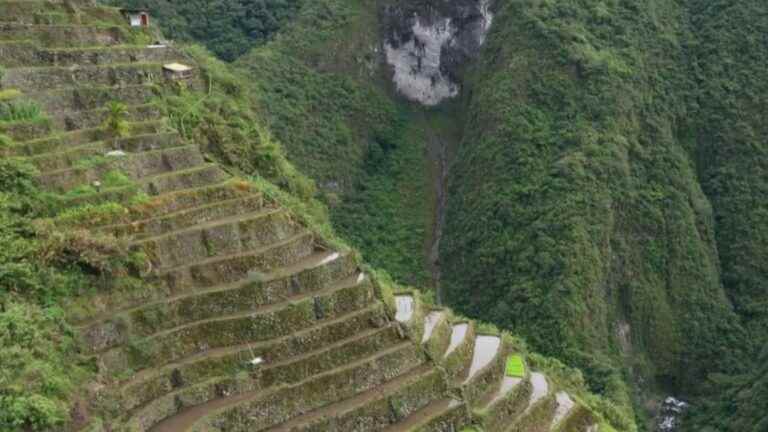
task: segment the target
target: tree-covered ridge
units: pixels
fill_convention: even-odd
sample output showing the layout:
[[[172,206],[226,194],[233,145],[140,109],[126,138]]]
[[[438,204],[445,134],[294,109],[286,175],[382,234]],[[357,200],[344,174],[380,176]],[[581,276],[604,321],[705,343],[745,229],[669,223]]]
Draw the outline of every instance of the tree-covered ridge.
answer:
[[[282,27],[285,22],[293,16],[300,6],[301,0],[171,0],[110,0],[111,4],[132,8],[148,8],[153,16],[161,20],[163,30],[168,37],[182,41],[196,41],[202,43],[220,58],[230,61],[234,60],[257,44],[265,42]]]
[[[713,376],[708,382],[709,388],[691,422],[691,430],[714,431],[762,431],[768,429],[768,414],[765,409],[768,404],[768,352],[765,348],[768,341],[768,215],[768,130],[765,119],[768,84],[765,73],[768,68],[768,45],[764,36],[768,33],[768,3],[757,0],[739,2],[690,0],[686,3],[690,9],[691,28],[695,35],[690,52],[695,54],[690,76],[696,81],[691,104],[696,110],[695,123],[696,159],[703,188],[713,204],[717,243],[723,285],[749,336],[748,355],[742,361],[733,363],[733,374]]]
[[[693,51],[697,56],[690,73],[696,81],[693,104],[698,107],[695,118],[696,155],[703,187],[713,204],[719,256],[722,266],[723,283],[737,311],[742,317],[759,351],[768,339],[768,228],[768,130],[765,119],[768,89],[765,73],[768,68],[768,51],[765,36],[768,31],[768,4],[760,1],[744,1],[737,4],[721,1],[690,1],[691,25],[696,35]]]
[[[486,49],[471,79],[473,95],[465,138],[451,181],[447,232],[443,250],[449,303],[474,316],[488,316],[505,327],[518,329],[542,351],[567,358],[587,371],[594,389],[624,400],[629,395],[621,383],[624,368],[639,378],[651,376],[668,391],[694,392],[710,372],[730,370],[743,359],[744,333],[722,287],[715,220],[711,203],[702,189],[692,150],[698,148],[691,121],[697,110],[689,95],[695,84],[688,72],[688,44],[692,42],[686,6],[675,2],[568,1],[550,2],[502,1]],[[658,390],[645,379],[637,378],[638,391]]]

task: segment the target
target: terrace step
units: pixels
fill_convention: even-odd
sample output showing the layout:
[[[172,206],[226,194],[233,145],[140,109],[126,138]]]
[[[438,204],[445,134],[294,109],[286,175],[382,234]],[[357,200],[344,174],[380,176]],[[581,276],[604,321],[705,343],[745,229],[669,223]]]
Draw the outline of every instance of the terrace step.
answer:
[[[469,423],[469,419],[466,410],[465,404],[457,399],[447,398],[435,401],[410,416],[405,420],[389,428],[385,429],[385,432],[409,432],[413,431],[426,432],[453,432],[461,430],[461,428]]]
[[[123,24],[124,19],[116,8],[88,6],[73,7],[73,5],[66,3],[58,3],[49,1],[21,0],[11,1],[7,0],[0,3],[4,13],[0,17],[0,22],[23,24],[85,24],[95,22],[117,25]]]
[[[52,125],[61,130],[70,131],[85,129],[98,128],[102,126],[107,118],[108,112],[107,108],[83,111],[65,111],[53,113],[50,117]],[[146,103],[148,104],[128,106],[126,117],[126,121],[135,123],[152,121],[163,117],[158,107],[151,103]]]
[[[32,42],[25,42],[21,41],[0,43],[0,58],[4,59],[5,68],[22,67],[61,67],[84,66],[100,66],[116,64],[137,63],[168,63],[179,60],[184,57],[181,53],[171,47],[163,45],[117,45],[106,47],[54,48],[43,48]]]
[[[202,166],[205,162],[196,144],[180,146],[125,155],[118,157],[106,157],[97,159],[94,166],[82,168],[78,167],[46,172],[39,177],[40,184],[49,190],[66,191],[80,185],[88,184],[102,180],[105,175],[111,171],[118,170],[133,179],[138,179],[170,173]]]
[[[127,105],[143,105],[155,95],[156,89],[154,85],[141,83],[136,85],[114,86],[110,85],[104,86],[78,86],[52,89],[48,88],[43,91],[28,92],[24,96],[34,100],[48,113],[87,111],[103,108],[113,101],[119,101]]]
[[[121,26],[52,25],[42,24],[23,24],[7,23],[0,23],[0,41],[29,41],[43,47],[63,48],[76,46],[80,47],[89,46],[107,46],[132,43],[149,40],[149,35],[142,30],[133,29]]]
[[[74,168],[77,163],[87,158],[102,157],[108,157],[108,152],[121,151],[127,154],[135,154],[182,147],[183,143],[178,133],[174,132],[166,132],[164,133],[154,133],[135,135],[129,137],[92,142],[87,144],[63,148],[56,151],[33,156],[29,160],[42,172],[50,172],[63,171]]]
[[[120,63],[107,65],[59,67],[61,66],[12,68],[7,70],[1,82],[4,87],[16,88],[26,93],[32,93],[41,89],[49,90],[64,88],[75,87],[86,83],[90,86],[109,86],[113,87],[150,84],[164,81],[161,63]]]
[[[230,178],[217,164],[206,164],[201,166],[184,170],[178,170],[174,172],[151,177],[140,182],[146,192],[154,196],[187,189],[211,185],[222,182]]]
[[[133,243],[133,247],[146,252],[154,268],[158,271],[221,256],[243,253],[249,250],[260,249],[298,234],[302,229],[285,210],[277,206],[271,206],[249,213],[232,215],[140,240]]]
[[[470,322],[458,323],[452,325],[449,345],[445,352],[440,360],[446,372],[447,378],[450,382],[461,382],[462,378],[466,376],[473,354],[475,333],[474,332],[474,325]]]
[[[445,313],[440,311],[433,311],[428,314],[425,318],[424,331],[422,337],[422,344],[426,343],[430,340],[435,329],[445,318]]]
[[[269,394],[257,393],[249,397],[231,400],[213,408],[209,406],[191,415],[178,417],[152,430],[156,432],[165,431],[193,431],[198,432],[224,428],[232,432],[265,430],[289,421],[302,415],[323,408],[333,401],[344,401],[364,394],[373,389],[378,389],[387,382],[416,368],[424,363],[424,356],[409,340],[403,343],[381,351],[370,357],[313,377],[306,381],[292,386],[287,386]]]
[[[197,209],[225,201],[243,198],[259,193],[252,184],[241,180],[227,178],[226,181],[194,188],[188,188],[156,196],[151,199],[145,204],[132,208],[131,221],[145,221],[163,218],[183,218],[186,212],[193,212]]]
[[[437,310],[427,313],[424,319],[424,331],[422,335],[421,343],[432,358],[437,360],[442,359],[450,343],[450,337],[453,329],[447,320],[448,316],[447,312]]]
[[[121,312],[114,312],[106,319],[99,320],[80,327],[80,333],[88,345],[100,349],[120,343],[120,339],[113,328],[129,328],[131,337],[149,336],[156,333],[212,319],[218,316],[233,316],[245,313],[256,313],[264,310],[268,311],[271,306],[281,306],[298,302],[313,296],[322,296],[354,286],[363,287],[363,273],[357,273],[355,267],[347,259],[337,259],[324,264],[270,280],[255,282],[243,282],[187,295],[174,297],[161,301],[143,304]],[[317,303],[315,312],[320,315],[323,311],[322,305]],[[112,337],[107,340],[101,336],[107,333]]]
[[[529,398],[528,409],[544,398],[549,394],[549,385],[546,376],[541,373],[532,372],[530,378],[532,385],[532,391],[530,399]]]
[[[88,308],[87,319],[69,319],[82,332],[88,333],[87,329],[121,315],[134,313],[145,308],[155,308],[168,303],[188,301],[185,299],[225,292],[232,290],[237,290],[255,282],[247,280],[175,295],[167,291],[159,290],[153,290],[151,296],[128,297],[119,299],[109,293],[98,294],[87,300],[88,304],[98,306]],[[260,281],[264,286],[265,293],[273,284],[285,282],[284,291],[296,292],[296,284],[300,285],[316,283],[330,278],[338,272],[347,272],[346,268],[353,269],[357,268],[354,258],[351,254],[341,254],[334,252],[316,252],[290,265],[273,270]]]
[[[550,392],[550,387],[546,377],[541,373],[533,371],[530,375],[530,380],[532,387],[529,400],[522,414],[509,426],[505,430],[505,432],[524,432],[532,430],[543,431],[549,430],[556,410],[556,404],[555,397]]]
[[[7,23],[36,24],[33,15],[41,13],[56,13],[69,14],[75,11],[62,4],[55,4],[40,0],[39,1],[25,0],[4,0],[0,5],[3,9],[3,13],[0,17],[0,22]]]
[[[575,407],[575,403],[566,392],[560,391],[555,395],[556,403],[556,407],[554,415],[552,421],[552,425],[549,429],[555,431],[560,424],[571,412]]]
[[[464,382],[465,384],[474,379],[481,370],[487,367],[499,356],[501,344],[501,338],[497,336],[478,335],[475,339],[475,344],[472,361],[468,374]]]
[[[0,132],[8,136],[15,142],[20,142],[50,135],[53,127],[52,122],[46,118],[32,121],[4,122],[0,122]]]
[[[90,145],[112,139],[111,134],[102,128],[93,128],[59,133],[45,137],[23,142],[18,142],[4,151],[3,156],[32,157],[85,145]],[[131,140],[134,136],[143,135],[158,134],[167,129],[165,122],[161,121],[149,121],[151,122],[133,123],[128,123],[129,130],[132,135],[122,138],[117,139],[118,142],[126,140]]]
[[[143,240],[169,232],[176,231],[223,218],[228,215],[242,215],[264,209],[266,205],[263,195],[257,193],[213,203],[163,216],[150,219],[141,219],[130,222],[102,227],[102,231],[111,233],[117,236],[130,236],[135,240]]]
[[[280,425],[267,429],[267,432],[311,432],[363,430],[372,432],[385,429],[397,421],[405,419],[434,400],[442,397],[445,391],[445,386],[438,371],[430,365],[424,365],[407,372],[377,387],[348,399],[337,402],[294,418]]]
[[[133,370],[139,370],[162,366],[196,354],[239,344],[243,341],[263,342],[272,339],[284,337],[294,332],[310,328],[325,320],[333,319],[367,307],[374,302],[372,284],[366,279],[359,282],[355,280],[342,282],[320,292],[273,304],[238,313],[200,320],[158,332],[140,340],[154,348],[151,352],[141,353],[139,359],[129,346],[117,346],[121,343],[127,342],[128,334],[118,335],[113,338],[101,339],[105,345],[89,346],[91,350],[103,350],[98,356],[104,365],[118,364],[126,358],[131,359],[130,364]]]
[[[217,357],[215,362],[211,357],[207,357],[209,369],[201,375],[191,375],[188,368],[184,376],[180,370],[175,370],[164,376],[160,382],[145,382],[141,385],[123,389],[123,409],[132,412],[133,416],[146,419],[140,423],[146,424],[149,418],[162,419],[179,411],[181,407],[175,404],[176,400],[188,399],[191,393],[200,394],[200,387],[211,387],[211,383],[218,381],[218,394],[223,393],[223,386],[234,374],[246,372],[251,382],[250,387],[262,390],[300,382],[333,369],[338,368],[358,359],[369,357],[380,351],[403,343],[392,325],[379,328],[368,328],[356,334],[345,335],[340,338],[330,338],[326,343],[311,347],[300,352],[290,349],[277,353],[267,352],[265,356],[256,354],[254,350],[242,349],[235,355],[228,358]],[[188,402],[180,405],[188,406],[206,402],[196,399],[194,404]],[[156,408],[172,405],[174,411]],[[233,397],[238,389],[231,387]],[[216,392],[204,392],[215,396]]]
[[[453,352],[457,350],[467,340],[467,336],[469,332],[470,325],[467,323],[460,323],[452,326],[452,330],[450,342],[449,346],[444,355],[446,357],[450,356]]]
[[[215,164],[207,164],[202,167],[143,179],[136,185],[132,185],[109,188],[98,191],[85,192],[72,196],[64,197],[60,205],[64,208],[70,208],[85,205],[95,205],[107,202],[126,202],[136,195],[139,191],[153,195],[143,204],[133,206],[134,212],[153,212],[156,206],[160,215],[168,207],[180,207],[194,202],[194,197],[201,192],[204,199],[209,199],[205,191],[233,191],[238,188],[231,187],[239,183]],[[182,204],[177,204],[174,198],[180,197]]]
[[[190,382],[195,376],[208,378],[220,375],[230,366],[240,361],[243,355],[249,356],[249,360],[255,357],[261,357],[270,361],[278,361],[300,355],[304,352],[319,349],[332,341],[346,339],[372,328],[382,328],[389,324],[380,302],[367,307],[332,319],[319,321],[317,325],[288,334],[284,336],[267,340],[251,340],[245,337],[236,344],[212,349],[180,358],[169,363],[158,362],[145,368],[143,363],[137,363],[128,357],[124,358],[122,363],[103,363],[99,365],[116,376],[125,372],[130,372],[128,378],[117,383],[124,393],[136,392],[130,399],[143,398],[144,392],[163,387],[168,379]],[[133,368],[137,364],[143,368],[135,373]]]
[[[313,234],[305,231],[264,248],[223,256],[217,256],[196,262],[162,270],[156,274],[159,285],[165,287],[174,293],[179,294],[184,292],[212,286],[246,280],[250,277],[259,277],[258,273],[265,273],[277,268],[286,266],[312,254],[315,246],[315,239]]]
[[[598,432],[600,427],[593,413],[588,408],[581,404],[576,404],[571,410],[566,417],[562,419],[558,424],[554,422],[550,430],[560,432]]]
[[[387,326],[380,308],[373,306],[321,323],[314,327],[279,338],[263,342],[244,342],[238,345],[211,350],[156,369],[147,369],[132,375],[130,379],[120,384],[120,393],[124,402],[124,408],[130,410],[178,389],[180,383],[187,385],[223,375],[256,358],[262,358],[266,364],[276,364],[303,354],[327,348],[343,340],[362,338],[373,333],[383,331],[389,334],[393,332],[392,328],[384,330]]]
[[[498,388],[493,392],[487,395],[480,408],[476,410],[476,417],[481,419],[485,432],[501,432],[519,416],[521,415],[526,408],[532,391],[532,386],[530,382],[527,378],[523,378],[504,376]]]
[[[499,336],[491,335],[479,335],[475,338],[471,364],[467,373],[461,383],[465,400],[471,406],[475,406],[487,397],[488,393],[495,393],[506,372],[506,359],[511,348]]]

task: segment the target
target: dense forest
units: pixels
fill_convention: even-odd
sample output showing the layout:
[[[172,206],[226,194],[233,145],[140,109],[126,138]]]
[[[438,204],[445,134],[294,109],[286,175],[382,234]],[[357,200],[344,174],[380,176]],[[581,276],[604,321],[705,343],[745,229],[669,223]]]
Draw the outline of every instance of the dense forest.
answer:
[[[204,44],[209,50],[224,60],[231,61],[236,59],[254,46],[263,43],[275,34],[297,11],[301,0],[194,0],[190,1],[162,0],[110,0],[109,3],[129,8],[147,8],[151,10],[154,18],[159,20],[167,38],[184,42],[197,41]]]

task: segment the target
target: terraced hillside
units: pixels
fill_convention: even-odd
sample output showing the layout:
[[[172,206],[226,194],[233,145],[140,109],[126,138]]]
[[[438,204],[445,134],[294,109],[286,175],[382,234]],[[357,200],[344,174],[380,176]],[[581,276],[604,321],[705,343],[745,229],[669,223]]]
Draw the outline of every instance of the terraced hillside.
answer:
[[[90,387],[90,406],[73,414],[70,430],[109,431],[456,431],[475,426],[487,431],[588,431],[613,430],[582,402],[540,371],[507,372],[508,363],[518,361],[523,349],[514,338],[427,305],[414,290],[391,294],[386,284],[363,272],[354,252],[335,249],[252,183],[232,177],[221,166],[208,162],[197,144],[184,141],[151,101],[157,89],[166,85],[161,66],[170,61],[190,62],[179,52],[167,46],[152,46],[152,33],[127,28],[117,10],[78,1],[0,0],[0,90],[15,90],[16,99],[38,103],[45,117],[0,123],[1,131],[13,140],[2,156],[23,158],[40,169],[39,182],[71,207],[118,201],[130,209],[118,218],[89,225],[91,231],[115,235],[129,243],[132,250],[147,257],[142,277],[150,289],[94,291],[76,301],[83,308],[70,314],[84,349],[97,367],[99,377]],[[104,124],[115,116],[128,119],[128,135],[118,134]],[[114,108],[116,100],[126,105],[126,115]]]

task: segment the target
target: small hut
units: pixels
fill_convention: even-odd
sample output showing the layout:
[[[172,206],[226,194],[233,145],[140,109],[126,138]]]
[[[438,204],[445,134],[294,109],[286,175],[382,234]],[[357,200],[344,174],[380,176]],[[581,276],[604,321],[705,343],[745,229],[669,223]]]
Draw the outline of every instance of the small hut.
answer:
[[[193,68],[189,66],[183,64],[177,63],[171,63],[163,65],[163,70],[165,78],[170,80],[177,81],[187,80],[193,77]]]
[[[148,10],[144,9],[121,9],[121,12],[128,20],[131,27],[149,27],[149,14]]]

